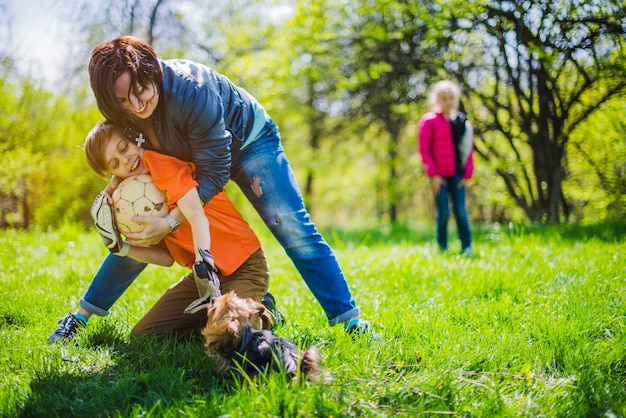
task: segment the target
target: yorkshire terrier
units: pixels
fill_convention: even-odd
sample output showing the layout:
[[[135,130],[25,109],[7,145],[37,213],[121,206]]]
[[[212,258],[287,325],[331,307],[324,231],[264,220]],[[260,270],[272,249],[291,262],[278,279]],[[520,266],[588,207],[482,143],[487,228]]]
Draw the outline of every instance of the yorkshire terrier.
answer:
[[[330,380],[330,375],[326,373],[321,365],[321,353],[317,347],[311,346],[303,352],[290,340],[276,335],[271,330],[271,323],[268,319],[265,306],[248,298],[241,298],[232,292],[216,297],[208,307],[208,321],[202,333],[207,351],[216,359],[218,372],[227,375],[232,372],[245,374],[251,377],[262,375],[269,371],[284,371],[292,381],[304,376],[307,380],[326,382]]]

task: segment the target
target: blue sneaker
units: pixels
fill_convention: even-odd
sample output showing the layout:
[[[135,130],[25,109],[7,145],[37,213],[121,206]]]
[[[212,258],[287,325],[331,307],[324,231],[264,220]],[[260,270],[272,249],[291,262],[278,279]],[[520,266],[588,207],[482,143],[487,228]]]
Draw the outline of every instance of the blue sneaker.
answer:
[[[346,322],[344,326],[347,333],[352,335],[354,340],[360,337],[364,337],[368,338],[372,341],[381,341],[381,337],[373,330],[369,322],[365,320],[361,319],[357,319]]]
[[[80,328],[86,326],[85,322],[79,319],[72,313],[70,313],[58,321],[59,324],[55,331],[48,337],[49,344],[53,344],[59,342],[63,342],[63,343],[71,341],[77,333]]]

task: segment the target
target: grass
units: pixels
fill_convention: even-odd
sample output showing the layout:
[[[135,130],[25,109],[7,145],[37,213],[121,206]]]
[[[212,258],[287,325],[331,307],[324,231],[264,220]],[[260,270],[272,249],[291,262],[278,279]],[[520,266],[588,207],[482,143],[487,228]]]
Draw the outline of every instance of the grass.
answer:
[[[323,351],[327,367],[334,377],[332,384],[289,385],[281,374],[271,374],[258,386],[241,380],[230,385],[215,375],[213,362],[203,352],[201,340],[129,340],[129,330],[165,289],[186,271],[181,268],[149,267],[105,318],[94,317],[74,345],[50,347],[46,340],[60,317],[75,309],[105,253],[97,235],[70,225],[48,232],[0,231],[0,245],[0,417],[91,416],[148,417],[260,417],[275,416],[296,417],[509,416],[626,417],[626,269],[623,222],[602,225],[537,227],[495,226],[475,227],[476,256],[470,259],[453,254],[440,254],[432,241],[433,225],[424,229],[408,227],[353,231],[328,230],[324,232],[337,254],[359,306],[384,339],[379,344],[363,340],[353,341],[338,327],[328,327],[325,316],[279,246],[269,236],[261,236],[272,267],[272,290],[288,323],[276,331],[303,346],[316,343]]]

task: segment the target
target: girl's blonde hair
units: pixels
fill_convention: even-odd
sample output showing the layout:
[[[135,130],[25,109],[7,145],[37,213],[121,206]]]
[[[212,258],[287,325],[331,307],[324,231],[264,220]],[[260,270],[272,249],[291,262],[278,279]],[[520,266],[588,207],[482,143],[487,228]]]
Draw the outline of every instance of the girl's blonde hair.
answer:
[[[90,131],[87,135],[83,145],[83,147],[88,165],[101,177],[106,177],[108,172],[104,159],[105,149],[109,141],[114,134],[118,134],[123,136],[122,130],[108,121],[99,121]]]
[[[441,93],[448,92],[454,95],[455,99],[458,101],[460,98],[461,91],[458,85],[452,81],[448,80],[442,80],[433,85],[430,92],[428,102],[431,107],[436,106],[438,97]]]

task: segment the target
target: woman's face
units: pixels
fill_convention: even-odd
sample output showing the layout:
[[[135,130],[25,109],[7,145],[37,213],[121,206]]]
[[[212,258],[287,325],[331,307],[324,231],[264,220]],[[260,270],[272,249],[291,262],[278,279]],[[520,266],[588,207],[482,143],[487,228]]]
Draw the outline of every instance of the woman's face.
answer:
[[[107,171],[111,174],[123,179],[127,178],[133,175],[144,174],[150,173],[143,164],[143,156],[144,150],[118,133],[114,133],[110,138],[104,150],[104,159]]]
[[[145,88],[137,85],[137,96],[131,86],[131,74],[127,71],[117,78],[114,85],[116,96],[125,110],[141,119],[149,119],[158,104],[159,94],[156,84],[152,83]]]

